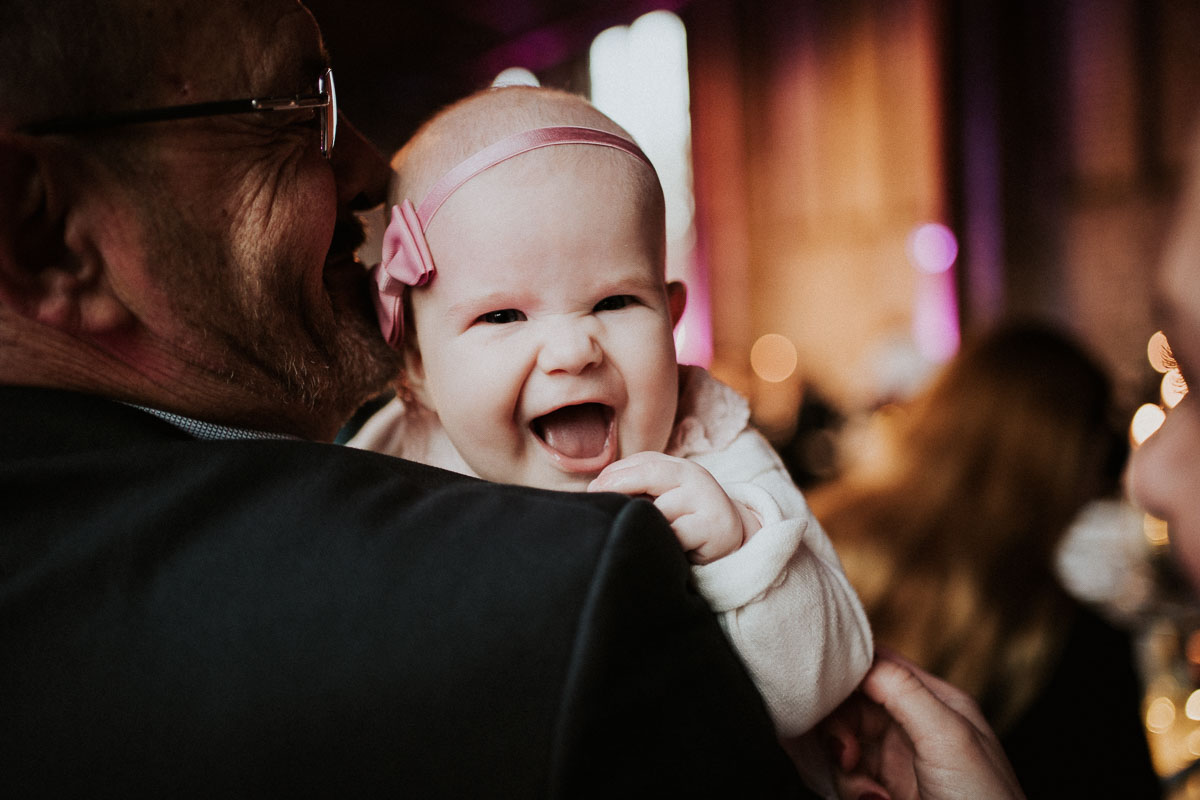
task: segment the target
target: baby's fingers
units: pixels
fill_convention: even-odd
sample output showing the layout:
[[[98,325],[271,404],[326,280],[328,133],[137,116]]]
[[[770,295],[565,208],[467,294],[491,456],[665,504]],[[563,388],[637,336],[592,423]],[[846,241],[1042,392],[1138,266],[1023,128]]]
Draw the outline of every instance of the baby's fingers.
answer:
[[[633,495],[646,495],[657,498],[680,485],[690,463],[680,459],[653,452],[643,452],[610,464],[589,484],[588,491],[607,491]]]

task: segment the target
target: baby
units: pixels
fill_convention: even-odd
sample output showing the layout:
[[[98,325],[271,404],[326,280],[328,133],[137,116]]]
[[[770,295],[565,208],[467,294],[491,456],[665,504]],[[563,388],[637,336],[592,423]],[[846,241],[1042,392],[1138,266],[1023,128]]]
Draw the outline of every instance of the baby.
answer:
[[[391,220],[384,239],[384,262],[374,270],[377,309],[384,334],[406,357],[399,393],[349,443],[497,481],[561,490],[611,491],[652,497],[692,561],[696,586],[716,612],[759,689],[783,739],[806,732],[852,691],[871,664],[872,642],[867,620],[830,543],[767,441],[750,427],[747,402],[699,368],[676,365],[672,331],[685,306],[685,287],[665,279],[664,198],[654,168],[622,129],[580,97],[554,90],[508,86],[484,91],[455,104],[426,123],[397,156]]]

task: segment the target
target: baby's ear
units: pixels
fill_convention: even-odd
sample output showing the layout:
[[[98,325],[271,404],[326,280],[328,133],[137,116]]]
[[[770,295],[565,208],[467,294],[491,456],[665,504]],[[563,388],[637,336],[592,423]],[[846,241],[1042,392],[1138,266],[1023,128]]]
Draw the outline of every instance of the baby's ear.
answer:
[[[678,324],[684,312],[686,306],[687,292],[686,285],[680,281],[670,281],[667,285],[667,295],[669,311],[673,327]]]
[[[433,409],[426,389],[423,362],[419,349],[415,341],[411,340],[411,334],[406,331],[406,338],[402,349],[403,359],[402,373],[399,380],[402,387],[402,395],[415,399],[427,408]]]

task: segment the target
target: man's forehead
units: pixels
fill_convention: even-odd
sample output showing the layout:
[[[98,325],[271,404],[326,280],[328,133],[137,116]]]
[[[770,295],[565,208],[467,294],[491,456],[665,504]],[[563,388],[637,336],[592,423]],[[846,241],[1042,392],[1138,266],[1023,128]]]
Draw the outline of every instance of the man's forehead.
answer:
[[[264,62],[271,65],[275,74],[271,78],[312,80],[329,66],[329,58],[315,20],[306,8],[295,2],[287,2],[281,11],[276,22],[263,30],[259,45],[267,57]]]
[[[328,65],[328,57],[316,23],[308,10],[294,0],[266,0],[256,3],[222,2],[204,6],[210,10],[186,30],[176,31],[184,39],[179,54],[183,78],[197,88],[213,82],[222,88],[218,91],[260,95],[296,93],[306,90]]]
[[[317,22],[308,9],[298,3],[293,3],[281,20],[279,28],[290,32],[292,39],[300,53],[300,57],[305,66],[323,69],[329,66],[329,58]]]

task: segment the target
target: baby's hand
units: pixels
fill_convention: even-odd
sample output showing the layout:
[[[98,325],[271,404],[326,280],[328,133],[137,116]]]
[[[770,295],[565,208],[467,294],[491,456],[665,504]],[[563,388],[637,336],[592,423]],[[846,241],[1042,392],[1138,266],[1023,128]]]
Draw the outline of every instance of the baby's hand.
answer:
[[[648,495],[670,523],[678,539],[691,560],[700,564],[709,563],[738,549],[748,537],[761,527],[761,523],[749,508],[731,499],[708,471],[696,463],[656,452],[644,451],[610,464],[588,485],[588,491],[611,491],[633,496]]]

